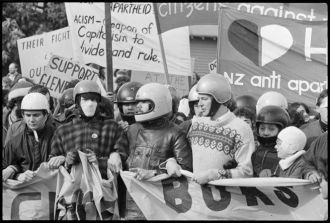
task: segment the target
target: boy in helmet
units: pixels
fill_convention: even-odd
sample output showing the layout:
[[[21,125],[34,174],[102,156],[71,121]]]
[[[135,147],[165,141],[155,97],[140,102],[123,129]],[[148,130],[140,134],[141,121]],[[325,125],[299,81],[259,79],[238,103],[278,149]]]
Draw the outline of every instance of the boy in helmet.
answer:
[[[230,83],[223,75],[217,74],[207,74],[201,78],[197,84],[196,90],[199,95],[199,105],[201,109],[202,117],[193,116],[192,123],[189,131],[188,136],[192,149],[193,157],[193,169],[194,175],[193,180],[200,184],[204,184],[210,181],[225,178],[232,178],[249,177],[253,175],[251,160],[251,156],[255,149],[252,129],[243,121],[235,116],[228,108],[232,95]],[[225,165],[233,159],[237,162],[237,167],[230,169],[225,169]]]
[[[271,105],[263,107],[257,116],[256,122],[257,134],[257,139],[259,143],[257,150],[253,153],[252,157],[253,171],[255,177],[270,177],[276,174],[279,170],[278,165],[279,159],[275,147],[278,133],[284,128],[288,126],[289,120],[289,116],[287,112],[283,109],[278,106]]]
[[[100,116],[99,105],[101,98],[101,91],[96,82],[88,80],[82,80],[74,87],[73,94],[77,112],[73,120],[60,126],[55,132],[51,146],[51,152],[50,159],[48,162],[49,168],[57,168],[61,165],[68,167],[79,162],[77,150],[87,153],[88,161],[92,163],[93,162],[98,164],[102,178],[107,179],[107,162],[111,152],[116,151],[120,154],[122,159],[126,160],[127,156],[125,150],[128,146],[127,140],[123,134],[123,129],[114,121]]]
[[[136,98],[137,103],[135,117],[136,123],[129,126],[127,133],[129,144],[129,156],[126,163],[130,171],[136,172],[135,178],[139,180],[145,180],[166,171],[169,175],[180,176],[180,168],[191,171],[192,161],[191,150],[184,134],[174,123],[169,120],[169,115],[172,110],[172,100],[170,92],[164,85],[157,83],[149,83],[144,85],[137,91]],[[143,214],[128,193],[127,198],[126,219],[131,220],[145,219]],[[112,161],[114,153],[110,157],[110,167],[113,172],[118,172],[122,165]]]
[[[23,98],[21,106],[22,114],[25,123],[23,130],[11,138],[5,146],[3,152],[2,171],[3,181],[13,178],[23,182],[31,181],[35,174],[33,171],[37,170],[41,163],[47,161],[50,151],[51,140],[55,130],[54,126],[47,122],[46,122],[50,112],[48,100],[43,94],[37,93],[30,93]]]
[[[136,93],[138,90],[143,84],[142,84],[138,82],[127,82],[122,85],[118,90],[115,103],[117,104],[120,114],[122,120],[118,122],[126,131],[128,126],[134,123],[135,123],[135,118],[134,118],[136,102],[135,97],[136,97]]]

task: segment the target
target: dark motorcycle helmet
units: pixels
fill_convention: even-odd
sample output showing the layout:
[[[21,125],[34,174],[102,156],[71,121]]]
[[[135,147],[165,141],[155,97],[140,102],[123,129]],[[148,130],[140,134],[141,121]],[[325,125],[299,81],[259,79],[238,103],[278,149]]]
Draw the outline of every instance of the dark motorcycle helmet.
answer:
[[[258,129],[260,124],[263,123],[270,124],[274,124],[278,126],[280,131],[281,130],[288,126],[290,119],[289,115],[285,110],[278,106],[268,105],[270,106],[266,106],[260,110],[259,114],[257,115],[256,124],[257,129]]]
[[[139,89],[143,84],[139,82],[126,82],[119,88],[116,96],[116,100],[115,103],[117,103],[120,113],[121,116],[123,120],[129,122],[129,124],[135,123],[134,114],[130,115],[124,114],[123,109],[123,105],[125,104],[132,103],[136,103],[136,94]]]

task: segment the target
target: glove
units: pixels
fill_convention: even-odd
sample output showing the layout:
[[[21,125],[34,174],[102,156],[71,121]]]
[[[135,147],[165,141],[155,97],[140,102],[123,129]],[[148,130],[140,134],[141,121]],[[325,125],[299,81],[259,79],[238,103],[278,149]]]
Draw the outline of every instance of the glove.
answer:
[[[2,181],[6,181],[7,179],[12,178],[16,171],[10,166],[8,166],[8,167],[2,170]]]
[[[237,163],[235,159],[232,159],[230,160],[225,164],[223,166],[224,169],[232,169],[236,168],[238,164]]]
[[[111,153],[107,163],[108,165],[108,167],[112,172],[117,173],[122,169],[122,163],[121,158],[118,152],[114,152],[112,153]]]
[[[96,154],[94,153],[95,152],[89,149],[86,149],[87,154],[87,158],[90,163],[94,163],[98,165],[98,162]]]
[[[146,180],[156,175],[157,174],[156,170],[148,170],[140,168],[130,168],[129,171],[134,172],[136,173],[135,178],[138,180]]]
[[[200,173],[194,173],[192,180],[200,184],[205,184],[209,182],[209,181],[218,180],[219,178],[219,174],[217,169],[209,169]]]
[[[59,166],[63,164],[65,161],[65,157],[61,155],[60,156],[52,157],[48,162],[48,167],[51,169],[59,168]]]
[[[167,160],[166,167],[167,172],[169,176],[175,176],[180,177],[181,175],[181,171],[180,173],[181,167],[182,166],[179,166],[174,158],[171,158]]]
[[[69,165],[74,165],[80,162],[79,155],[78,156],[78,151],[75,149],[72,150],[68,152],[67,152],[65,160],[66,164],[66,165],[71,166]]]
[[[29,170],[25,171],[25,172],[18,175],[17,180],[23,182],[27,182],[32,180],[36,174],[36,173],[30,170]]]

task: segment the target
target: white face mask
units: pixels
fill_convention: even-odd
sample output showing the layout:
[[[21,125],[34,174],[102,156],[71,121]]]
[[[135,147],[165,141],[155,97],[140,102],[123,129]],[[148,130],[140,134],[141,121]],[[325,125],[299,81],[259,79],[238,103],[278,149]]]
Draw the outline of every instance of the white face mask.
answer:
[[[84,114],[86,117],[90,117],[94,116],[97,106],[97,102],[89,99],[87,100],[82,97],[81,96],[81,100],[80,105]]]

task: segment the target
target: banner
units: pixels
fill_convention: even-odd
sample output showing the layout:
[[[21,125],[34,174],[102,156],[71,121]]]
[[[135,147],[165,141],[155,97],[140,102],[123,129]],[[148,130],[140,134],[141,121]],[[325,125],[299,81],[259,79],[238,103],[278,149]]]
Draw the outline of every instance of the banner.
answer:
[[[258,178],[236,179],[229,179],[214,181],[212,184],[200,185],[192,181],[190,177],[170,178],[160,175],[145,181],[139,181],[134,178],[135,173],[124,171],[121,174],[128,191],[147,219],[148,220],[254,220],[324,220],[328,210],[327,201],[322,199],[319,190],[311,189],[312,185],[306,180],[283,178]]]
[[[152,3],[137,3],[113,2],[111,10],[111,33],[112,45],[113,67],[121,69],[138,70],[142,70],[152,72],[164,72],[163,62],[160,49],[160,44],[155,21],[155,17]],[[74,50],[74,59],[84,63],[94,63],[106,67],[106,52],[105,48],[106,42],[105,18],[104,3],[65,3],[66,11],[69,25],[72,32],[72,42]],[[172,31],[163,36],[163,42],[165,50],[167,64],[169,73],[188,76],[191,75],[190,58],[189,29],[186,27],[178,29]]]
[[[283,94],[287,98],[289,102],[303,102],[311,106],[315,105],[315,101],[321,91],[328,88],[327,79],[328,43],[327,26],[327,21],[310,22],[276,18],[268,16],[254,15],[227,8],[223,8],[220,13],[219,22],[218,57],[219,73],[227,77],[231,84],[235,96],[247,94],[257,98],[267,91],[277,91]]]
[[[152,82],[158,82],[156,83],[166,84],[165,74],[163,73],[150,72],[138,71],[132,71],[131,81],[136,81],[141,83],[144,84]],[[180,99],[181,97],[189,94],[189,87],[188,78],[187,76],[177,75],[171,75],[170,73],[169,77],[169,81],[171,82],[168,84],[172,86],[176,89],[177,95]]]
[[[17,45],[19,54],[22,76],[31,79],[36,83],[39,83],[41,77],[44,73],[45,66],[47,65],[50,58],[54,54],[68,58],[72,58],[73,56],[72,42],[69,27],[64,28],[60,29],[39,35],[37,35],[17,40]]]
[[[45,86],[49,89],[51,96],[56,98],[60,98],[64,90],[71,80],[79,79],[80,80],[91,80],[95,81],[100,78],[98,78],[98,73],[99,71],[89,66],[84,65],[62,57],[55,55],[53,55],[50,59],[48,64],[45,69],[45,73],[42,75],[38,84]]]
[[[61,165],[59,169],[53,170],[48,169],[47,163],[42,163],[36,172],[36,175],[30,182],[22,183],[16,180],[9,179],[2,184],[3,188],[2,197],[2,216],[3,220],[65,220],[114,220],[119,219],[118,205],[117,200],[117,193],[115,185],[115,178],[108,172],[108,180],[103,180],[97,166],[88,162],[86,154],[79,151],[80,164],[72,167],[70,173]]]
[[[36,171],[36,175],[32,181],[26,183],[22,183],[16,180],[9,179],[4,183],[2,183],[2,219],[5,220],[54,220],[54,207],[56,190],[56,186],[58,170],[50,170],[46,167],[46,163],[42,163],[38,170]]]
[[[328,10],[326,3],[260,3],[262,2],[254,3],[221,3],[217,2],[201,3],[188,3],[184,2],[178,3],[170,2],[172,3],[156,3],[159,17],[160,28],[159,32],[162,33],[179,27],[197,25],[218,25],[218,17],[220,8],[224,6],[244,12],[255,14],[271,16],[281,18],[311,21],[320,21],[327,20]]]

